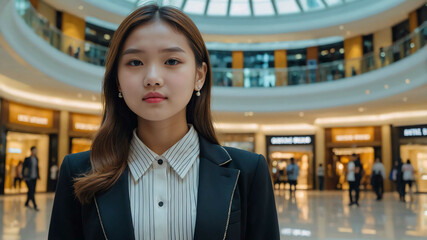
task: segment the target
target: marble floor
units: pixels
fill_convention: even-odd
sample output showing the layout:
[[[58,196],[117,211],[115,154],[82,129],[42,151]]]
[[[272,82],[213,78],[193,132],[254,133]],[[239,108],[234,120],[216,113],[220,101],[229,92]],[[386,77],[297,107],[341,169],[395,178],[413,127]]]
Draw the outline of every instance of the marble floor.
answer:
[[[281,239],[329,239],[333,240],[342,239],[358,240],[362,239],[383,240],[404,240],[427,239],[427,194],[419,194],[415,196],[412,202],[403,203],[398,201],[397,196],[392,193],[385,193],[383,201],[377,202],[373,193],[369,192],[361,192],[360,207],[348,207],[348,192],[334,191],[297,191],[294,197],[290,196],[287,190],[276,190],[276,199],[281,235]],[[0,196],[0,218],[3,222],[0,226],[0,240],[36,240],[47,239],[47,234],[54,194],[36,194],[36,200],[40,209],[39,213],[24,207],[25,195]]]

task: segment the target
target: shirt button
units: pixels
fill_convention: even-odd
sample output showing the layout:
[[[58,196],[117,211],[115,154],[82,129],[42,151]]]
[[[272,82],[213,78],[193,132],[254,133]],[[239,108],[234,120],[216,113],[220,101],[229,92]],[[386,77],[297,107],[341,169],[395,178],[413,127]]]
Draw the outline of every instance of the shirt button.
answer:
[[[163,164],[163,160],[161,159],[159,159],[158,162],[159,165],[162,165]]]
[[[161,200],[158,204],[161,208],[164,204]]]

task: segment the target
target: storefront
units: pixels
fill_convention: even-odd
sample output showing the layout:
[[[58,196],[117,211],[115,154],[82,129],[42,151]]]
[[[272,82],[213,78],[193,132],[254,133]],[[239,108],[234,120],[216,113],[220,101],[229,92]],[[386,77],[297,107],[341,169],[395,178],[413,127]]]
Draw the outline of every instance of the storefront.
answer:
[[[314,135],[298,135],[296,136],[266,136],[267,152],[267,159],[269,164],[275,185],[275,188],[289,188],[288,184],[281,184],[286,182],[287,178],[286,173],[286,168],[289,163],[291,158],[294,158],[300,170],[297,182],[298,182],[297,189],[313,189],[315,185],[315,178],[314,171],[316,163],[314,153],[315,150]]]
[[[394,157],[394,161],[399,161],[399,156],[405,164],[409,159],[415,170],[414,181],[415,179],[415,190],[419,192],[427,192],[427,125],[419,125],[415,126],[411,126],[393,127],[393,143],[397,146],[393,148],[396,150]]]
[[[76,153],[90,150],[92,143],[93,136],[99,128],[102,120],[100,116],[94,115],[79,114],[75,113],[71,113],[70,120],[69,125],[70,123],[69,129],[70,129],[69,133],[70,141],[69,140],[70,146],[70,153]]]
[[[1,106],[2,111],[1,116],[2,126],[0,135],[1,143],[0,168],[0,194],[16,194],[28,192],[24,181],[19,181],[19,177],[22,170],[22,164],[25,158],[30,156],[30,148],[33,146],[37,147],[40,180],[37,183],[36,192],[45,192],[52,191],[49,180],[50,169],[53,165],[57,165],[58,157],[59,112],[47,109],[38,108],[2,100]]]
[[[382,144],[381,127],[370,127],[358,127],[336,128],[325,128],[325,144],[326,148],[325,155],[325,189],[333,190],[336,189],[348,190],[348,183],[346,179],[347,167],[348,162],[351,161],[352,154],[356,154],[360,159],[363,166],[363,174],[361,182],[361,189],[371,189],[370,182],[370,177],[373,165],[376,157],[381,157],[381,148]]]
[[[231,147],[237,148],[248,151],[253,152],[255,151],[255,137],[253,133],[217,133],[218,141],[219,141],[221,145]]]

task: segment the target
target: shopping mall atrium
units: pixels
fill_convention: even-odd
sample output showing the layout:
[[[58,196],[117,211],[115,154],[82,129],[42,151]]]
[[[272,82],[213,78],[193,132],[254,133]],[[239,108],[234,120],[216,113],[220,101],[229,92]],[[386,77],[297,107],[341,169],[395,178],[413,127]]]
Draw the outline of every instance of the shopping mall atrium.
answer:
[[[176,7],[188,15],[200,30],[208,50],[212,69],[212,91],[211,106],[215,130],[221,145],[241,149],[263,155],[268,164],[274,191],[281,239],[376,239],[399,240],[427,239],[427,0],[156,0],[159,5]],[[0,0],[0,220],[0,240],[47,239],[59,169],[66,155],[90,150],[94,135],[101,126],[103,105],[101,93],[110,41],[119,25],[132,11],[150,2],[144,0]],[[32,145],[38,149],[39,179],[35,190],[39,211],[24,206],[29,187],[21,178],[21,162],[30,155]],[[354,156],[359,159],[364,171],[360,181],[360,198],[358,206],[350,204],[348,174]],[[411,184],[403,186],[405,197],[400,199],[394,171],[408,160],[413,167]],[[377,157],[385,167],[384,198],[378,201],[373,186],[373,167]],[[296,190],[292,195],[286,175],[292,158],[299,168]]]

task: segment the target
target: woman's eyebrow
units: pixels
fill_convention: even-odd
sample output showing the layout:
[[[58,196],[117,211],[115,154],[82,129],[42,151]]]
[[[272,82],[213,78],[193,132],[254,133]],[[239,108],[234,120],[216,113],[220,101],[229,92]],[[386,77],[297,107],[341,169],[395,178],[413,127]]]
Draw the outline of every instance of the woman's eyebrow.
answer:
[[[140,49],[132,48],[130,48],[123,51],[122,56],[126,55],[127,54],[134,54],[145,53],[145,51]],[[174,52],[180,52],[185,53],[185,52],[182,48],[178,47],[172,47],[170,48],[166,48],[159,51],[160,52],[169,52],[167,53]]]

